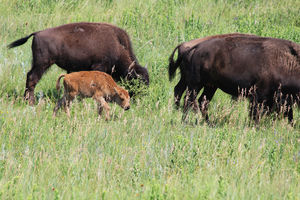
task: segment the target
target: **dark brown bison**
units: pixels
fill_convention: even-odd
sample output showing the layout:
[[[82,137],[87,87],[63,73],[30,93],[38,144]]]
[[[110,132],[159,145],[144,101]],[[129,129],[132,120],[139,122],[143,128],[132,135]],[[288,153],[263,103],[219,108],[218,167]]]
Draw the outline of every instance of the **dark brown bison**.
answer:
[[[140,66],[133,52],[128,34],[122,29],[110,24],[104,23],[72,23],[41,31],[35,32],[25,37],[15,41],[7,47],[12,48],[22,45],[33,35],[32,48],[33,59],[31,70],[27,73],[26,87],[24,97],[29,100],[30,104],[34,104],[34,90],[36,85],[41,78],[44,72],[53,64],[57,65],[68,72],[85,71],[101,71],[110,74],[117,81],[122,78],[127,79],[141,78],[148,86],[149,80],[148,70],[144,67]]]
[[[193,54],[190,51],[187,55],[187,53],[191,48],[204,41],[215,38],[236,37],[234,36],[251,37],[256,37],[256,35],[249,34],[235,33],[231,33],[229,34],[225,34],[209,36],[192,40],[187,42],[184,42],[178,45],[173,51],[170,57],[169,58],[169,65],[168,69],[170,82],[175,76],[175,73],[178,67],[180,67],[180,71],[181,75],[179,82],[177,84],[174,89],[174,98],[176,107],[179,108],[181,98],[184,92],[187,88],[187,84],[185,80],[186,75],[185,74],[186,70],[185,69],[185,62],[183,62],[184,58],[186,60],[192,59],[189,57]],[[175,62],[174,60],[174,55],[177,50],[177,58]]]
[[[224,37],[222,38],[218,37],[206,40],[189,49],[182,57],[182,61],[184,64],[184,78],[187,86],[189,102],[195,105],[195,99],[200,90],[204,88],[203,92],[198,100],[199,108],[208,121],[207,109],[208,103],[212,98],[218,88],[227,93],[234,96],[240,95],[241,93],[250,99],[250,114],[257,123],[261,114],[260,110],[264,108],[266,112],[272,111],[283,112],[284,116],[288,117],[289,121],[293,122],[293,115],[292,104],[299,103],[300,93],[300,45],[290,41],[280,39],[254,36],[247,37],[236,35],[238,36]],[[186,103],[185,110],[192,104]]]

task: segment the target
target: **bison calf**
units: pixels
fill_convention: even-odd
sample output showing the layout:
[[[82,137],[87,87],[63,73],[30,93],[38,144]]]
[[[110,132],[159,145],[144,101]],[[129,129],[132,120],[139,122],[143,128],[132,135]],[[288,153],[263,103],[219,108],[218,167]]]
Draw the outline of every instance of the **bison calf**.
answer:
[[[103,72],[95,71],[82,71],[68,74],[64,74],[60,75],[56,84],[56,88],[59,92],[60,88],[60,78],[65,77],[63,82],[64,86],[64,94],[62,98],[58,101],[54,109],[53,116],[56,116],[58,109],[63,105],[64,109],[68,116],[70,117],[69,108],[73,99],[78,95],[82,97],[91,97],[97,101],[98,105],[98,112],[100,116],[104,107],[106,114],[106,120],[110,119],[109,118],[109,112],[110,108],[106,101],[115,102],[119,105],[125,110],[128,110],[130,107],[130,97],[128,91],[118,86],[111,76]]]

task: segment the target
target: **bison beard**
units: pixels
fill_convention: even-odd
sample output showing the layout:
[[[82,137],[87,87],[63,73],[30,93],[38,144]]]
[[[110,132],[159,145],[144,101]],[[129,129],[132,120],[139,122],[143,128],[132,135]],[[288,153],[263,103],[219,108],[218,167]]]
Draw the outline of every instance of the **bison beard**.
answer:
[[[112,75],[113,79],[118,81],[122,78],[134,79],[139,78],[147,85],[149,85],[149,79],[148,70],[139,64],[133,52],[129,36],[124,30],[110,24],[104,23],[72,23],[32,33],[28,36],[15,41],[8,46],[10,49],[24,44],[33,35],[32,48],[33,61],[31,70],[27,74],[26,86],[24,96],[28,100],[31,105],[35,103],[34,90],[36,85],[43,75],[49,68],[54,63],[69,73],[79,71],[101,71]],[[112,74],[114,65],[116,70]]]
[[[250,102],[250,115],[257,123],[262,113],[260,111],[268,112],[275,111],[279,113],[283,112],[284,116],[288,117],[289,122],[293,122],[293,112],[292,107],[295,102],[299,105],[300,89],[300,45],[290,41],[273,38],[268,38],[256,36],[243,36],[238,35],[234,36],[209,39],[196,45],[185,52],[181,56],[181,60],[177,65],[181,65],[181,79],[179,83],[186,86],[179,94],[181,98],[183,91],[187,89],[187,99],[184,110],[186,112],[191,105],[200,110],[208,122],[207,107],[209,102],[218,88],[233,96],[239,96],[243,90],[243,95],[249,98]],[[197,95],[202,88],[204,89],[197,103],[196,100]],[[170,79],[176,69],[170,72]]]

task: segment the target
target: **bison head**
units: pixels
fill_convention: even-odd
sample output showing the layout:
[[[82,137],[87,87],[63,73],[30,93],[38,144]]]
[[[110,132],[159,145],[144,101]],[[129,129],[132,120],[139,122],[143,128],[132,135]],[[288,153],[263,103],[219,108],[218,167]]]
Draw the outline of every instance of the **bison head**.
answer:
[[[130,107],[130,97],[127,90],[124,89],[120,87],[115,87],[114,89],[116,93],[116,95],[114,97],[114,101],[119,105],[125,110],[128,110]]]
[[[149,76],[147,68],[147,64],[146,67],[143,67],[134,61],[133,61],[129,67],[128,69],[128,73],[126,77],[127,80],[138,79],[142,80],[148,87],[149,84]]]

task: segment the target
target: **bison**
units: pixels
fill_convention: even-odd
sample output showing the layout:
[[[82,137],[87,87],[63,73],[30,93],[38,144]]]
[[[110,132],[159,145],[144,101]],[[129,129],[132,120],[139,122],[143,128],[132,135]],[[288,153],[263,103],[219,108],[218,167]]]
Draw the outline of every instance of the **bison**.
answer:
[[[101,114],[104,107],[106,114],[106,120],[110,119],[109,118],[109,112],[110,108],[106,101],[115,102],[119,105],[125,110],[128,110],[130,107],[130,97],[128,91],[118,86],[111,76],[106,73],[98,71],[82,71],[78,72],[74,72],[69,74],[64,74],[60,75],[56,84],[56,88],[59,92],[60,88],[60,78],[65,77],[63,82],[64,86],[64,94],[62,98],[58,101],[54,109],[53,115],[54,117],[62,105],[69,118],[70,116],[69,108],[71,103],[76,96],[79,95],[84,98],[87,97],[92,97],[98,104],[98,109],[99,117]]]
[[[178,45],[173,51],[170,57],[169,58],[169,63],[168,70],[170,82],[175,76],[175,73],[178,67],[180,67],[181,78],[177,84],[174,89],[174,99],[176,107],[177,108],[179,108],[181,98],[184,92],[187,88],[187,84],[185,78],[186,78],[185,71],[185,62],[182,61],[185,60],[189,60],[192,53],[188,53],[191,48],[204,41],[215,38],[221,38],[238,36],[245,37],[256,37],[256,35],[249,34],[235,33],[228,33],[230,34],[225,34],[209,36],[192,40],[187,42],[184,42]],[[178,52],[177,59],[178,60],[174,61],[174,55],[176,51]]]
[[[200,90],[204,88],[203,92],[198,100],[199,108],[207,121],[208,121],[207,109],[208,103],[213,97],[218,88],[227,93],[234,96],[239,96],[241,93],[250,99],[250,116],[258,123],[261,114],[260,110],[264,108],[267,113],[271,111],[283,112],[284,116],[292,123],[293,119],[293,112],[292,105],[296,102],[299,106],[300,90],[300,45],[291,41],[267,37],[237,35],[229,37],[217,37],[206,40],[189,49],[184,53],[182,61],[184,64],[184,77],[188,90],[189,103],[185,104],[185,112],[189,106],[196,104],[195,99]]]
[[[28,100],[30,104],[34,104],[34,90],[36,85],[41,78],[43,74],[52,64],[56,64],[61,68],[67,71],[67,73],[79,71],[89,71],[94,70],[110,73],[116,82],[122,78],[127,79],[134,79],[139,78],[148,85],[149,83],[149,77],[147,68],[141,66],[138,62],[133,52],[130,39],[126,31],[116,26],[106,23],[72,23],[32,33],[25,37],[11,43],[8,47],[11,48],[19,46],[25,43],[33,35],[32,48],[32,68],[27,74],[26,86],[24,96]]]

